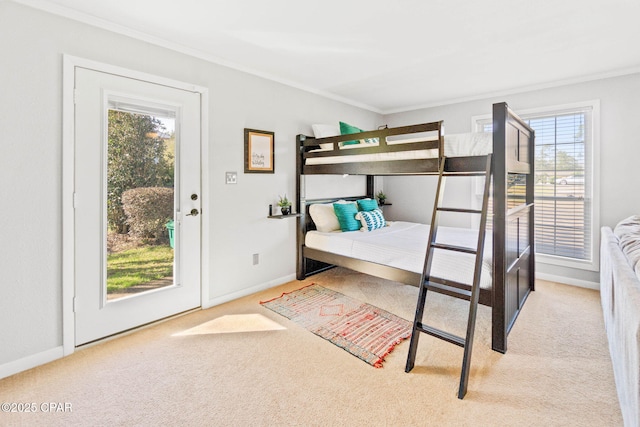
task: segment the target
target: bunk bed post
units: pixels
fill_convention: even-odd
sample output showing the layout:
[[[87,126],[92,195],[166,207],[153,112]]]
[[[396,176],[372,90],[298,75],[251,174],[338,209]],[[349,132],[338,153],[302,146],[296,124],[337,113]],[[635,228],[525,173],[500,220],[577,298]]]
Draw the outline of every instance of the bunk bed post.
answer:
[[[441,159],[445,157],[444,142],[444,130],[443,121],[439,121],[438,124],[438,159]]]
[[[304,147],[303,143],[306,139],[305,135],[299,134],[296,138],[296,189],[295,202],[297,205],[297,212],[301,215],[296,218],[297,231],[296,248],[296,276],[298,280],[302,280],[306,277],[305,264],[303,253],[306,218],[306,202],[303,196],[303,182],[304,178],[303,169],[303,161]]]
[[[493,234],[493,269],[492,276],[493,280],[492,289],[492,349],[502,353],[507,351],[506,297],[506,238],[506,188],[507,170],[506,139],[507,107],[506,103],[493,104],[493,168],[493,220],[492,224]]]
[[[493,104],[493,138],[494,161],[493,196],[494,219],[493,226],[493,290],[492,313],[493,326],[492,339],[492,349],[503,353],[507,351],[507,336],[530,292],[534,290],[535,272],[535,247],[534,189],[535,172],[534,168],[535,134],[529,126],[510,110],[506,103]],[[524,176],[524,199],[521,193]]]
[[[529,144],[528,157],[530,161],[530,173],[528,178],[526,181],[526,202],[530,207],[529,211],[528,234],[530,250],[528,267],[529,269],[528,282],[527,284],[531,292],[535,290],[535,205],[534,201],[535,193],[535,183],[536,179],[535,170],[535,131],[531,130],[531,143]]]
[[[374,199],[375,198],[374,191],[374,176],[372,175],[367,175],[366,178],[366,191],[367,197]]]

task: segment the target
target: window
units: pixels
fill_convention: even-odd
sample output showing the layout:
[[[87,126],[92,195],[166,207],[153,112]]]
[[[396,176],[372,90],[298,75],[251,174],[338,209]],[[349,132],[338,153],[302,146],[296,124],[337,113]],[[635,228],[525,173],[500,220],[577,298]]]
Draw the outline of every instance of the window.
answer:
[[[517,112],[535,132],[535,218],[536,252],[538,261],[566,266],[594,270],[598,269],[597,242],[599,226],[595,209],[597,197],[596,184],[598,175],[595,161],[598,148],[597,135],[599,112],[599,102],[594,102],[547,108],[533,111]],[[492,125],[490,116],[473,117],[474,128],[481,132],[491,132]]]

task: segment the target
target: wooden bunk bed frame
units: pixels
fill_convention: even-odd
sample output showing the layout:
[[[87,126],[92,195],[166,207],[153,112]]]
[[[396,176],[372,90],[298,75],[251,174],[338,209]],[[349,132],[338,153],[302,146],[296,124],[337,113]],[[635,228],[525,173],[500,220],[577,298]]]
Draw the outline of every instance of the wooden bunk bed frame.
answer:
[[[440,161],[444,156],[443,122],[424,124],[359,133],[319,139],[298,134],[296,142],[299,153],[297,160],[296,198],[298,211],[302,214],[297,220],[297,278],[301,280],[308,276],[335,266],[340,266],[371,275],[415,286],[420,286],[421,274],[306,247],[305,242],[306,232],[315,228],[307,208],[313,203],[325,203],[335,200],[323,199],[306,200],[304,188],[304,175],[339,174],[366,175],[366,194],[339,199],[350,200],[365,197],[374,198],[374,176],[395,175],[437,175]],[[492,219],[493,249],[492,288],[481,290],[479,303],[492,307],[492,349],[504,354],[507,350],[507,337],[529,293],[534,290],[535,271],[534,226],[534,131],[511,110],[506,103],[493,104],[493,147],[492,182],[493,214]],[[365,162],[352,162],[312,165],[306,165],[306,159],[315,157],[342,156],[425,149],[438,149],[438,158]],[[468,172],[484,170],[486,156],[445,158],[445,170],[449,172]],[[421,132],[437,132],[437,140],[402,144],[386,145],[385,140],[387,136],[413,134]],[[355,139],[379,138],[379,145],[340,151],[337,143]],[[525,175],[525,193],[514,191],[517,187],[509,184],[521,181]],[[314,150],[321,144],[333,143],[333,150]]]

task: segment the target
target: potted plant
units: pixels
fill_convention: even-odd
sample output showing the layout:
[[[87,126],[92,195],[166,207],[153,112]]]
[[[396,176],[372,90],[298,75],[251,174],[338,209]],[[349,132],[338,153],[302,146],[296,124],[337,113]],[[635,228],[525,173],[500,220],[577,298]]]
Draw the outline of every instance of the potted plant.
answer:
[[[383,191],[379,191],[376,195],[377,198],[380,205],[384,205],[387,197]]]
[[[280,207],[282,215],[288,215],[291,213],[290,208],[291,204],[286,195],[282,196],[279,196],[278,206]]]

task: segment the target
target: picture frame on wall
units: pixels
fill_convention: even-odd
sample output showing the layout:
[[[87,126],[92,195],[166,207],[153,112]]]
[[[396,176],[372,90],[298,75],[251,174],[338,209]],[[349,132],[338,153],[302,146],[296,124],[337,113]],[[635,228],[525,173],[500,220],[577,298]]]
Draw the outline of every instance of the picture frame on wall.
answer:
[[[245,164],[244,173],[274,173],[274,132],[244,128],[244,135],[245,159]]]

